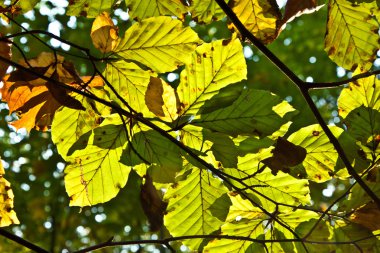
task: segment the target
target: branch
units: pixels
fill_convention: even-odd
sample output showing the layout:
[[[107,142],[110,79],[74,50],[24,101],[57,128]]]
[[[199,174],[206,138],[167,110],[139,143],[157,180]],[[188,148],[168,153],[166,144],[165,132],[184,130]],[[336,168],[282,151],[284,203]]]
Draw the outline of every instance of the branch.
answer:
[[[0,235],[1,235],[23,246],[38,253],[49,253],[48,251],[26,240],[7,231],[1,228],[0,229]]]
[[[359,184],[363,189],[375,202],[380,209],[380,199],[365,183],[352,166],[338,140],[332,133],[328,127],[313,101],[312,100],[308,91],[310,89],[309,84],[303,81],[299,78],[275,55],[243,25],[239,19],[236,15],[224,0],[215,0],[218,4],[223,10],[237,28],[242,35],[249,40],[276,66],[299,88],[304,98],[312,111],[318,122],[326,134],[336,150],[339,156],[342,160],[349,173]]]
[[[312,89],[329,88],[333,88],[338,87],[345,84],[359,80],[366,77],[370,77],[371,76],[380,74],[380,69],[374,71],[363,73],[356,75],[348,79],[343,80],[334,82],[325,82],[327,83],[322,82],[318,83],[319,82],[312,82],[314,83],[309,82],[305,82],[305,85],[306,83],[308,89]]]

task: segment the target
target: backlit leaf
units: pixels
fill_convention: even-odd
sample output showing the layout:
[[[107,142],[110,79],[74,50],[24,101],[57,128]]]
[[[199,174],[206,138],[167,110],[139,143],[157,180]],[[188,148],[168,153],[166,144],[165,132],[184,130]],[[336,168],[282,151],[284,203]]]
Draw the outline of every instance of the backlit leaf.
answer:
[[[103,12],[110,12],[111,9],[115,2],[115,0],[73,0],[75,1],[70,1],[69,4],[66,14],[72,16],[82,16],[90,18],[94,18]]]
[[[132,19],[137,19],[139,20],[151,17],[158,16],[175,16],[183,19],[187,11],[187,6],[180,0],[125,0],[126,5],[129,9],[129,14]]]
[[[203,23],[201,22],[210,23],[208,22],[219,20],[225,16],[225,14],[223,11],[216,2],[217,1],[211,0],[193,0],[192,2],[191,0],[190,11],[191,13],[193,18],[199,22]]]
[[[119,39],[117,44],[113,51],[119,56],[124,59],[131,60],[142,63],[153,70],[160,73],[174,70],[190,60],[191,54],[199,43],[201,42],[195,32],[189,27],[183,27],[182,22],[181,22],[170,17],[152,17],[133,24],[126,32],[123,38]]]
[[[197,168],[193,168],[191,174],[184,180],[174,184],[168,189],[164,196],[164,200],[168,201],[167,213],[164,218],[165,225],[172,236],[197,235],[207,235],[219,229],[224,222],[214,214],[226,209],[226,205],[229,201],[225,194],[229,191],[218,178],[214,178],[207,170],[201,170]],[[202,239],[192,239],[183,242],[193,250],[197,250],[202,243]]]
[[[107,12],[104,12],[99,15],[96,18],[93,23],[91,30],[91,36],[94,46],[102,52],[105,53],[112,51],[116,44],[116,40],[118,39],[118,29],[114,24],[112,20]]]
[[[339,114],[342,118],[346,118],[350,111],[361,106],[372,108],[375,110],[380,111],[380,82],[378,78],[374,75],[366,78],[360,79],[349,84],[349,87],[343,89],[338,99]],[[356,75],[361,73],[359,67],[352,75]]]
[[[238,39],[234,39],[230,40],[220,40],[199,46],[192,55],[190,63],[186,65],[185,69],[181,73],[179,86],[177,88],[178,95],[181,105],[181,114],[186,115],[192,115],[196,113],[205,102],[218,93],[220,89],[228,85],[245,79],[247,74],[246,63],[245,61],[241,43]]]
[[[195,125],[207,128],[213,131],[224,133],[234,136],[241,135],[256,135],[260,137],[264,137],[270,135],[280,128],[284,124],[289,121],[282,116],[295,110],[286,102],[284,104],[279,97],[266,91],[250,89],[244,89],[235,102],[231,105],[227,107],[219,109],[207,114],[202,114],[196,117],[191,123]]]
[[[270,0],[233,0],[229,2],[229,5],[242,23],[243,23],[248,30],[260,40],[265,43],[269,43],[273,41],[277,36],[277,21],[281,18],[281,14],[278,8],[276,1]]]
[[[137,64],[130,62],[125,62],[121,60],[114,62],[109,62],[106,67],[104,74],[105,77],[112,87],[106,84],[105,88],[109,93],[111,99],[118,102],[118,104],[122,105],[120,98],[124,99],[133,109],[140,113],[144,114],[149,113],[148,108],[145,103],[145,94],[147,90],[150,79],[150,72],[142,70]],[[115,94],[119,94],[120,96],[118,96]]]
[[[352,214],[351,213],[350,220],[355,223],[359,224],[365,227],[371,231],[379,230],[380,228],[380,224],[379,222],[375,222],[373,221],[377,221],[378,217],[380,217],[380,211],[376,204],[372,202],[358,209]]]
[[[105,202],[115,197],[120,190],[126,184],[131,168],[119,162],[122,152],[124,144],[127,142],[125,130],[118,115],[114,115],[105,119],[99,127],[93,129],[89,138],[87,147],[82,150],[76,150],[68,160],[69,164],[65,169],[65,184],[66,190],[70,198],[70,206],[87,206]]]
[[[19,224],[19,221],[14,210],[13,201],[14,197],[13,192],[10,186],[10,184],[4,177],[5,171],[2,165],[1,160],[0,163],[0,227],[3,227],[8,226],[12,224]]]
[[[327,29],[325,40],[325,50],[333,61],[340,66],[353,71],[358,65],[363,67],[364,70],[369,70],[371,67],[377,52],[380,47],[378,30],[379,28],[378,22],[373,12],[378,9],[375,2],[372,3],[373,9],[361,4],[353,4],[347,0],[330,0],[329,5]]]
[[[319,182],[323,182],[330,179],[335,167],[338,157],[338,155],[334,147],[328,138],[319,125],[310,125],[299,130],[291,135],[288,139],[292,143],[304,148],[307,152],[306,158],[303,160],[302,164],[304,167],[307,174],[307,178],[313,181]],[[343,129],[331,125],[330,129],[337,138],[343,133]]]

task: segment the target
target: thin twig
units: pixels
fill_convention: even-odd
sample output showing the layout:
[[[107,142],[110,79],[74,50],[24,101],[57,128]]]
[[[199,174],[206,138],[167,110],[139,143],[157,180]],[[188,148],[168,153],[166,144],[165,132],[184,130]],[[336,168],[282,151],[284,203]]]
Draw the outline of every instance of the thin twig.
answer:
[[[0,235],[1,235],[23,246],[38,253],[48,253],[50,252],[46,250],[24,239],[9,232],[1,228],[0,229]]]

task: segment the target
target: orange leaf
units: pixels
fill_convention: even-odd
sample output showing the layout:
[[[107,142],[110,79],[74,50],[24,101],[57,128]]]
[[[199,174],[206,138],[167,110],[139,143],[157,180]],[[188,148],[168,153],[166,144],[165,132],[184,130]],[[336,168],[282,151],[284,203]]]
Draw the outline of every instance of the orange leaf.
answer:
[[[105,53],[112,51],[116,44],[116,40],[118,39],[118,29],[114,24],[112,20],[107,12],[104,12],[97,16],[93,23],[93,25],[91,31],[91,36],[94,46],[102,52]]]
[[[23,70],[19,69],[13,72],[5,78],[4,85],[0,90],[2,93],[2,99],[7,102],[11,113],[16,111],[20,119],[10,123],[17,129],[26,128],[29,132],[32,128],[43,131],[48,130],[51,124],[56,110],[63,105],[75,109],[85,110],[85,109],[79,101],[70,96],[68,91],[53,81],[56,80],[77,88],[82,89],[80,85],[91,86],[101,86],[103,82],[100,77],[84,77],[82,80],[76,73],[73,65],[66,62],[62,56],[55,58],[53,54],[46,53],[42,53],[35,59],[28,60],[30,65],[29,71],[41,74],[52,79],[51,81],[47,81]],[[24,62],[22,65],[27,66]]]

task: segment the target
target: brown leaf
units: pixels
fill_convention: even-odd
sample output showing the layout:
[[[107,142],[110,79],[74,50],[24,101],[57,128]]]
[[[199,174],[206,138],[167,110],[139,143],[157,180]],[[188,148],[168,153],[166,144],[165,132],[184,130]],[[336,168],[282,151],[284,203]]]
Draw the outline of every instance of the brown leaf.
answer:
[[[62,87],[57,85],[54,81],[47,81],[23,70],[18,69],[5,78],[3,87],[0,90],[2,93],[2,99],[8,103],[10,113],[17,112],[20,119],[9,123],[18,129],[25,128],[29,131],[34,128],[37,130],[45,131],[49,129],[56,110],[63,105],[75,109],[84,109],[80,102],[69,95],[69,92]],[[45,53],[41,53],[37,58],[29,60],[29,64],[22,63],[25,67],[32,66],[28,68],[31,72],[39,74],[80,89],[83,87],[79,83],[78,77],[74,69],[66,62],[62,56],[55,58],[53,54]],[[101,86],[103,83],[99,76],[92,79],[89,77],[85,77],[79,82],[84,83],[93,80],[87,85]]]
[[[4,41],[0,41],[0,56],[10,60],[11,58],[11,50],[10,43],[8,43]],[[8,64],[0,60],[0,80],[4,77],[9,66]],[[0,32],[0,37],[4,36],[1,33]]]
[[[380,210],[377,205],[373,202],[370,202],[354,212],[350,217],[351,221],[353,222],[361,225],[372,231],[379,230],[380,228]]]
[[[151,232],[160,230],[163,224],[164,211],[166,210],[167,204],[166,202],[162,201],[162,199],[159,195],[153,184],[152,179],[149,174],[144,175],[145,183],[141,185],[140,199],[144,212],[147,217],[150,224],[150,228]]]
[[[273,156],[269,158],[263,160],[263,163],[269,167],[275,176],[278,172],[280,170],[286,173],[289,172],[289,168],[297,165],[301,163],[306,157],[307,152],[304,148],[294,144],[288,141],[281,137],[280,136],[277,140],[276,146],[272,152]]]
[[[94,46],[102,52],[105,53],[112,51],[116,44],[116,40],[118,39],[118,29],[114,24],[112,20],[107,12],[104,12],[97,16],[93,23],[91,31],[91,36]]]
[[[317,0],[288,0],[285,7],[285,12],[283,17],[280,21],[279,23],[280,31],[284,29],[286,24],[290,22],[295,18],[304,14],[309,14],[319,10],[319,9],[323,7],[323,5],[317,6]]]

